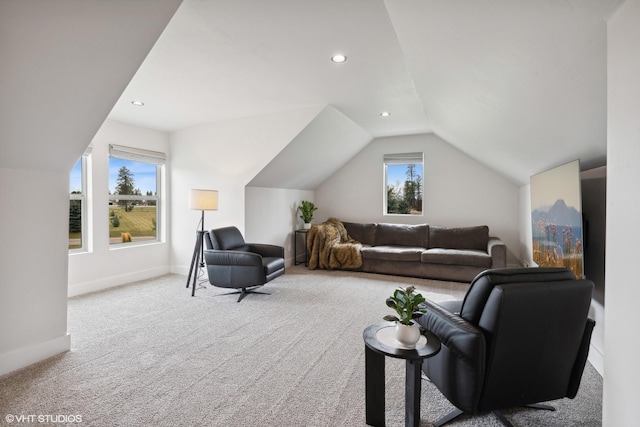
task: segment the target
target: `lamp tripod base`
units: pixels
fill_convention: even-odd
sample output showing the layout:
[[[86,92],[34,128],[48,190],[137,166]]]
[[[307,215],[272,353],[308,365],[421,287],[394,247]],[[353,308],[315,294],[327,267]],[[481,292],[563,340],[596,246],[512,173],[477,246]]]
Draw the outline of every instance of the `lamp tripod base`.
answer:
[[[203,243],[205,230],[197,230],[197,237],[192,257],[188,278],[186,285],[187,289],[191,282],[192,286],[192,296],[195,296],[196,284],[199,270],[205,267],[203,251],[204,251]]]

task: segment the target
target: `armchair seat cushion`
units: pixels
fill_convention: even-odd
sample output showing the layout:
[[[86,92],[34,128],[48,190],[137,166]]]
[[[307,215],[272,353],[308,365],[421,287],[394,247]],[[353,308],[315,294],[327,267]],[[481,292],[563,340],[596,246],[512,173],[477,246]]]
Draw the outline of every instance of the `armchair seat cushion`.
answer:
[[[361,252],[363,259],[397,261],[415,261],[419,262],[421,259],[421,255],[426,248],[421,247],[401,246],[394,246],[380,245],[382,246],[362,247]]]
[[[260,266],[262,263],[261,257],[257,254],[249,252],[232,250],[234,251],[211,250],[207,249],[205,252],[205,261],[209,264],[213,265],[244,266]]]
[[[421,255],[421,261],[424,262],[434,264],[461,265],[465,265],[477,267],[491,268],[492,262],[492,258],[486,251],[474,250],[446,249],[434,248],[423,251]]]

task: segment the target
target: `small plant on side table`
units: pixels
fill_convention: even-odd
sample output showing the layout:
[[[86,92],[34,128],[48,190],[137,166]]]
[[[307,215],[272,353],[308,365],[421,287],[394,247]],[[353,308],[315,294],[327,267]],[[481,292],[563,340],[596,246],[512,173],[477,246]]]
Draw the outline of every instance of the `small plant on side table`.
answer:
[[[393,295],[386,299],[386,305],[395,310],[398,316],[390,315],[384,316],[384,320],[396,322],[396,340],[408,348],[414,348],[420,337],[420,332],[419,327],[411,321],[421,316],[427,311],[419,305],[426,300],[421,294],[415,292],[415,286],[409,286],[406,288],[400,288],[394,291]]]
[[[314,203],[309,201],[303,200],[298,207],[298,209],[301,213],[300,217],[305,224],[305,228],[308,228],[313,218],[313,214],[318,208],[314,204]]]

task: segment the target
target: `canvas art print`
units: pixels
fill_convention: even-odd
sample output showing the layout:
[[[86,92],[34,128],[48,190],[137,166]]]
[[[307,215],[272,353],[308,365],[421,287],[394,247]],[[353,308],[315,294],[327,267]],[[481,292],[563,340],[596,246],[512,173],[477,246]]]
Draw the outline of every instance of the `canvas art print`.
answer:
[[[547,171],[530,177],[531,199],[532,241],[533,261],[539,266],[568,267],[579,278],[583,278],[583,251],[582,212],[579,160],[577,160]]]

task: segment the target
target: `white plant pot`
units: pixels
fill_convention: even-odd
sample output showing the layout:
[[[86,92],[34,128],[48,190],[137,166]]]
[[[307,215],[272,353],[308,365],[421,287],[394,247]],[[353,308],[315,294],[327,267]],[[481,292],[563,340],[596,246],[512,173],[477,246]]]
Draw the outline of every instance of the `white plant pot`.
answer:
[[[303,225],[304,229],[310,229],[312,224],[310,223],[304,223]]]
[[[403,324],[400,322],[396,322],[395,327],[395,336],[397,341],[402,345],[407,348],[413,349],[420,338],[420,330],[418,326],[414,323],[407,325]]]

